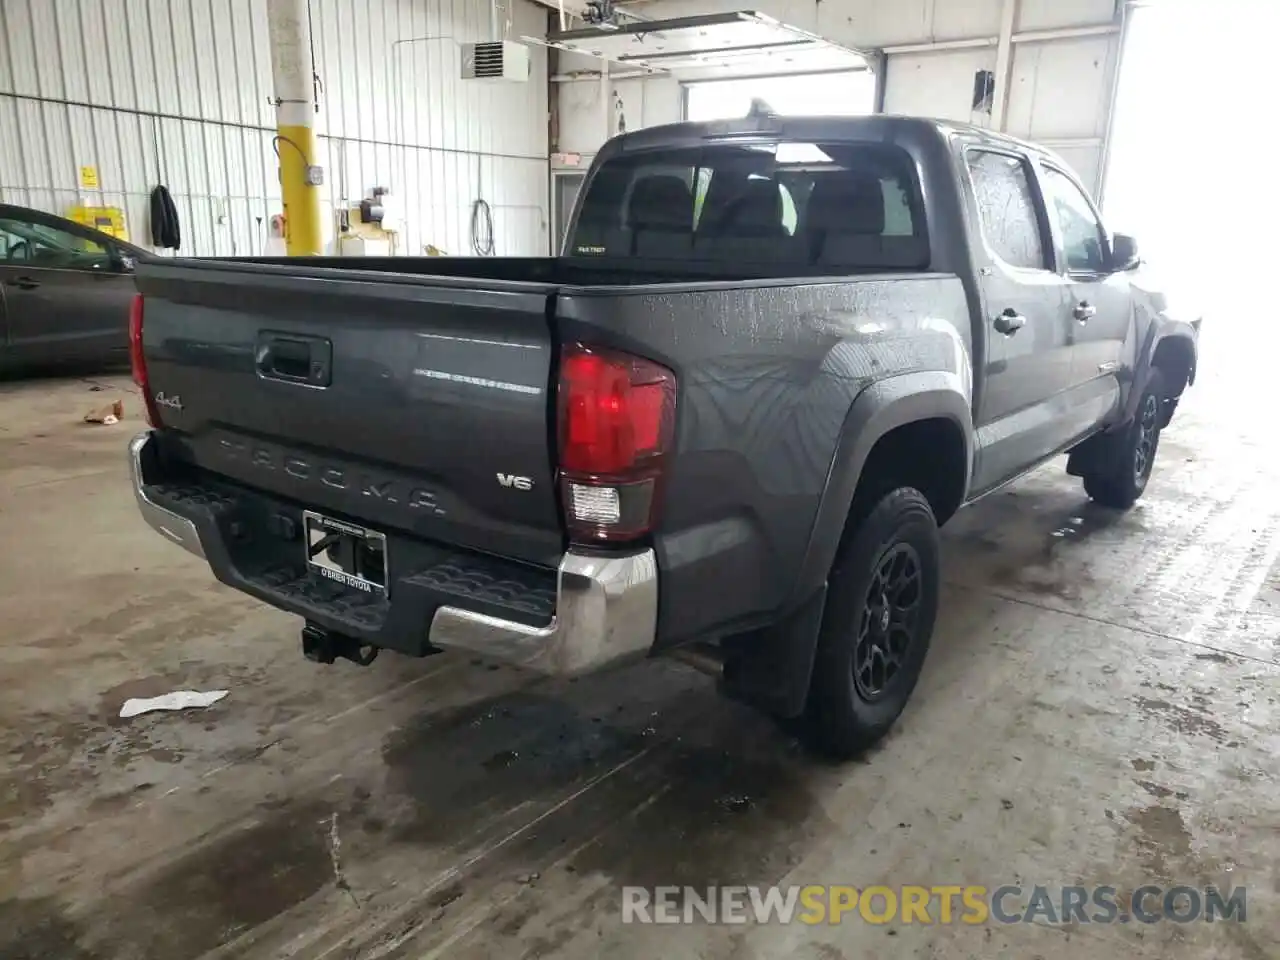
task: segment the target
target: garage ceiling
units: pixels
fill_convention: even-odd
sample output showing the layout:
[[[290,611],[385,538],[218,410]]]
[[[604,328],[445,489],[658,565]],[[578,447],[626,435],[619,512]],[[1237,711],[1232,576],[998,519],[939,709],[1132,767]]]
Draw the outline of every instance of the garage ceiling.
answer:
[[[670,74],[683,81],[864,69],[868,68],[868,54],[830,42],[813,34],[750,10],[725,13],[632,23],[620,26],[582,28],[554,33],[545,38],[525,37],[526,42],[541,44],[617,63],[628,70]]]

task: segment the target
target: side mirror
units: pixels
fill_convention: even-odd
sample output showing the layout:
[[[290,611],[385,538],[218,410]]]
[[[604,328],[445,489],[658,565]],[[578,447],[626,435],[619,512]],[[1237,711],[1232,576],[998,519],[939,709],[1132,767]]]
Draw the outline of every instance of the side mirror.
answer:
[[[110,247],[108,252],[111,268],[114,272],[121,273],[131,273],[134,268],[134,258],[117,247]]]
[[[1129,235],[1117,233],[1111,237],[1111,260],[1113,270],[1124,271],[1136,268],[1141,263],[1136,239]]]

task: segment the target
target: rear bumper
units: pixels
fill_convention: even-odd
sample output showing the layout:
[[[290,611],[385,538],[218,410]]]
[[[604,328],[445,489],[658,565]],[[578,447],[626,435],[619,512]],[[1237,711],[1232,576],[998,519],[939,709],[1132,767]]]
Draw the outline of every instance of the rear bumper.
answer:
[[[131,440],[129,458],[136,501],[145,521],[161,535],[208,562],[218,579],[266,602],[374,646],[420,655],[453,648],[553,675],[577,675],[623,660],[641,658],[650,651],[656,634],[658,591],[657,565],[651,548],[624,554],[598,554],[572,549],[564,554],[555,577],[554,608],[547,623],[530,623],[495,615],[493,603],[471,602],[472,596],[452,595],[430,571],[415,571],[392,582],[389,599],[373,602],[367,597],[337,596],[332,582],[312,583],[304,572],[292,578],[278,568],[246,570],[225,532],[243,527],[244,519],[260,516],[264,498],[256,495],[252,510],[239,511],[235,498],[224,490],[181,487],[159,481],[154,434],[149,430]],[[281,515],[301,508],[279,502]],[[447,562],[455,570],[459,561],[454,557]]]
[[[556,675],[573,675],[589,671],[614,662],[647,654],[655,637],[657,606],[657,573],[653,550],[617,557],[598,557],[567,551],[559,566],[556,612],[549,626],[533,627],[452,606],[442,606],[434,613],[429,632],[430,643],[446,649],[454,648]]]
[[[129,443],[129,458],[135,498],[142,517],[153,530],[200,558],[205,558],[204,548],[195,525],[190,519],[180,515],[159,502],[148,490],[143,478],[143,457],[148,446],[152,441],[151,432],[147,431],[136,436]]]

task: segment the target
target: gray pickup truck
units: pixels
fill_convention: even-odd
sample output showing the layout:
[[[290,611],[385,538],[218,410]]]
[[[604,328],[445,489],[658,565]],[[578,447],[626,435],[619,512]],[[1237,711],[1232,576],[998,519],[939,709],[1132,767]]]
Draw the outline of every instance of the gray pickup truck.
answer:
[[[1196,373],[1198,322],[1174,317],[1145,282],[1133,238],[1108,232],[1074,174],[1049,151],[983,130],[916,118],[759,118],[653,128],[611,140],[592,164],[562,257],[523,259],[147,259],[139,264],[132,327],[134,372],[153,428],[131,442],[137,504],[155,530],[206,560],[220,581],[303,618],[302,646],[312,660],[368,662],[382,648],[420,657],[455,648],[564,676],[650,655],[677,655],[717,675],[723,691],[791,721],[834,755],[852,756],[889,730],[915,687],[935,623],[939,592],[938,528],[962,506],[1062,452],[1094,501],[1123,510],[1144,492],[1161,432]]]

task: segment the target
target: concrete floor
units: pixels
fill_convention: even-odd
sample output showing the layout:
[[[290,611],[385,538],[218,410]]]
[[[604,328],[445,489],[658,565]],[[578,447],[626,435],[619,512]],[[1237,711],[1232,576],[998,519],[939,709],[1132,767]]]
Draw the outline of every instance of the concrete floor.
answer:
[[[703,677],[661,662],[573,684],[550,683],[447,655],[420,662],[387,655],[370,668],[316,666],[300,658],[296,621],[214,584],[204,567],[142,526],[127,488],[122,445],[140,427],[138,402],[123,378],[0,383],[0,754],[0,958],[390,957],[839,958],[1274,958],[1280,955],[1280,481],[1273,410],[1251,423],[1238,416],[1249,394],[1239,361],[1193,391],[1163,443],[1148,497],[1126,517],[1092,507],[1057,463],[963,513],[947,528],[944,609],[921,686],[894,735],[866,761],[838,767],[816,761],[764,719],[716,697]],[[1044,926],[622,926],[620,885],[738,883],[1109,884],[1128,891],[1147,881],[1248,886],[1248,923]],[[117,719],[124,698],[183,688],[230,688],[226,700],[205,711]],[[107,428],[80,425],[84,410],[119,393],[128,397],[127,422]]]

